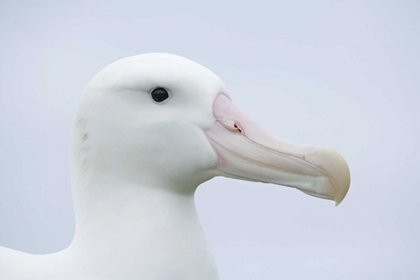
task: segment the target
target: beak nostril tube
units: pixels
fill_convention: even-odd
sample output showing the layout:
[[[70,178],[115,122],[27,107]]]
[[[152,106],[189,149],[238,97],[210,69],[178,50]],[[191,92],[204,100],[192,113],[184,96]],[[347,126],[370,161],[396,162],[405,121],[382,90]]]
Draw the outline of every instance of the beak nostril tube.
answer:
[[[237,123],[234,123],[234,126],[241,134],[243,130],[242,129]]]
[[[243,131],[243,130],[239,123],[231,119],[226,119],[228,120],[218,120],[224,127],[231,131],[236,132],[234,131],[239,131],[241,134]]]

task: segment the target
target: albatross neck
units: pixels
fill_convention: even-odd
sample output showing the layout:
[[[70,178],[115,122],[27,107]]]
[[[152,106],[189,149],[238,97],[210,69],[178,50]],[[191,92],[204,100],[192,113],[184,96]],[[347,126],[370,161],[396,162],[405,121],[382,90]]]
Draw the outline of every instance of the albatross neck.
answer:
[[[209,249],[196,212],[194,200],[194,190],[184,193],[171,192],[168,188],[162,188],[157,186],[128,184],[121,185],[105,184],[96,184],[84,186],[74,186],[73,191],[76,222],[76,230],[74,239],[68,251],[68,256],[93,273],[108,273],[120,277],[122,272],[134,277],[145,279],[199,279],[203,274],[207,276],[200,279],[218,279],[216,266],[212,255]]]
[[[81,188],[73,188],[73,192],[76,221],[76,229],[74,243],[85,246],[102,246],[105,242],[107,246],[117,243],[119,247],[124,244],[131,247],[138,243],[143,246],[148,242],[159,238],[163,242],[167,239],[171,239],[175,237],[187,239],[203,235],[196,211],[194,200],[194,190],[182,193],[173,191],[166,187],[147,185],[120,182],[113,184],[94,184],[86,185]]]

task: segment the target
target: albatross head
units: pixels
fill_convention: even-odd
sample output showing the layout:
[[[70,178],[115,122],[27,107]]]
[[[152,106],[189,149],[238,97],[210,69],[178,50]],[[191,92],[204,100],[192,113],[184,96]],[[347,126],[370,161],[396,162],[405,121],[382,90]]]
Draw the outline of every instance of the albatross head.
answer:
[[[182,57],[166,54],[145,54],[120,60],[105,68],[95,76],[89,84],[79,104],[73,135],[73,172],[83,173],[89,180],[98,180],[98,176],[90,178],[91,174],[101,174],[100,179],[109,182],[123,178],[134,185],[140,184],[175,192],[192,192],[200,183],[219,175],[239,179],[277,184],[296,188],[309,195],[334,200],[338,205],[344,198],[350,185],[350,176],[348,167],[344,159],[334,150],[327,147],[296,144],[281,139],[269,134],[237,108],[233,104],[223,83],[214,73],[200,65]]]

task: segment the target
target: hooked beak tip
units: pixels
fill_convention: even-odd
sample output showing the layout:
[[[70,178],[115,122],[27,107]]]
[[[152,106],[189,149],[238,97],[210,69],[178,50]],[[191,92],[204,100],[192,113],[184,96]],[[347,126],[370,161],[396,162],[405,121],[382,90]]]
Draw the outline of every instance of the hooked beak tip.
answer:
[[[336,203],[335,205],[336,207],[343,201],[347,194],[349,189],[350,183],[350,171],[346,161],[336,150],[324,147],[319,147],[322,151],[322,157],[321,162],[323,162],[323,168],[328,175],[329,179],[334,191],[333,199]]]

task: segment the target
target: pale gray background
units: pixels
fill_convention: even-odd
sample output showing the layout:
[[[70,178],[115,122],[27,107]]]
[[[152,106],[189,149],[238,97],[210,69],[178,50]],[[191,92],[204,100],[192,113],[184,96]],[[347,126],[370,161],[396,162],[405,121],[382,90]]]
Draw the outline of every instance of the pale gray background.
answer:
[[[346,199],[337,209],[332,202],[313,198],[290,188],[217,178],[199,188],[196,198],[199,213],[223,279],[420,279],[420,207],[419,150],[420,4],[416,1],[286,1],[257,1],[253,4],[231,3],[212,1],[207,3],[147,1],[126,2],[84,1],[3,1],[0,7],[0,245],[32,253],[46,253],[61,250],[71,242],[74,226],[68,167],[68,147],[72,116],[78,97],[92,76],[103,67],[120,58],[146,52],[168,52],[185,56],[208,67],[223,79],[235,103],[268,130],[288,140],[331,146],[341,152],[348,161],[352,175],[351,188]]]

